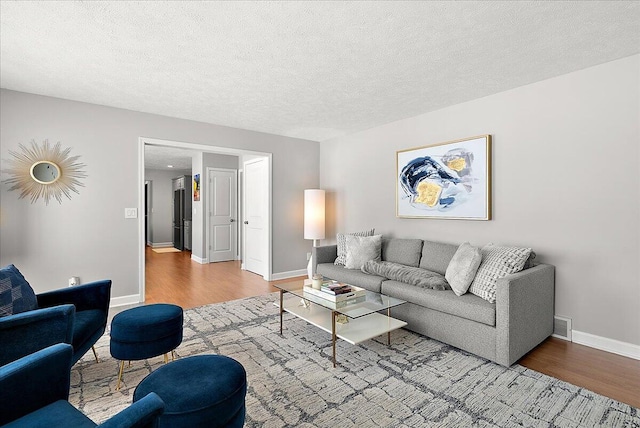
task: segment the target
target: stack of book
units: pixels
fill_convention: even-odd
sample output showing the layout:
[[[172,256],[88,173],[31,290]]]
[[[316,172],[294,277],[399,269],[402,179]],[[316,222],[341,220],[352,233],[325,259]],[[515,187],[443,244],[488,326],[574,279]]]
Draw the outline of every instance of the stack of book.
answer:
[[[334,281],[323,282],[320,290],[317,290],[310,287],[305,287],[304,291],[333,302],[340,302],[365,296],[366,290],[362,288]]]

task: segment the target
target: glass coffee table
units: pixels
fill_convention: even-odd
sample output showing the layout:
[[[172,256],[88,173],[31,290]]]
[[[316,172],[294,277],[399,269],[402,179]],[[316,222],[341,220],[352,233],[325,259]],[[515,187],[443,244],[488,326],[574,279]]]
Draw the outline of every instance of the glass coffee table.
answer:
[[[406,303],[406,301],[398,299],[375,292],[367,291],[364,296],[336,303],[305,291],[310,286],[305,286],[305,279],[274,285],[279,291],[280,325],[280,335],[283,330],[283,312],[288,312],[325,331],[332,335],[332,344],[333,366],[336,367],[336,340],[339,338],[354,345],[387,333],[387,344],[390,345],[390,332],[405,326],[406,322],[392,318],[390,314],[390,308]]]

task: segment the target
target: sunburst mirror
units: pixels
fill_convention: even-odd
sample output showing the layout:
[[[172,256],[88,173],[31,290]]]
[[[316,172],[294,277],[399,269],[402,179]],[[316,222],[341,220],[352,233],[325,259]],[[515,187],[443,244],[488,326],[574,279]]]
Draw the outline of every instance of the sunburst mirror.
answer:
[[[61,142],[56,143],[52,148],[46,139],[40,146],[32,139],[30,148],[19,143],[20,151],[8,151],[13,158],[8,160],[12,166],[4,171],[11,176],[4,182],[10,186],[8,190],[20,190],[20,199],[29,196],[32,204],[42,197],[47,205],[52,197],[61,203],[63,195],[71,200],[71,192],[79,193],[77,186],[85,186],[80,180],[88,177],[82,169],[85,165],[76,161],[81,156],[70,156],[70,148],[62,149]]]

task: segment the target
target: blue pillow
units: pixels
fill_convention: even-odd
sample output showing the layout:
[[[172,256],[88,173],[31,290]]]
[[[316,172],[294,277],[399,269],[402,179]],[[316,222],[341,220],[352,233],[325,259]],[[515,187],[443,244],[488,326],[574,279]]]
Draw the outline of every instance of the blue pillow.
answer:
[[[0,317],[6,316],[37,309],[37,298],[32,288],[17,268],[12,264],[0,269]]]

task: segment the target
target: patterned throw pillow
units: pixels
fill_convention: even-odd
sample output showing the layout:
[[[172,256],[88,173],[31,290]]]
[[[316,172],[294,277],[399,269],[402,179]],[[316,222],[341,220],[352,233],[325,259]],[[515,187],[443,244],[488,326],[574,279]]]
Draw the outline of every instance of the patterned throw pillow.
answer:
[[[521,271],[530,255],[532,250],[528,248],[497,246],[490,244],[482,248],[482,260],[475,277],[468,291],[492,303],[496,301],[496,286],[497,280],[507,275]]]
[[[337,233],[337,257],[333,264],[345,266],[346,262],[346,256],[347,252],[346,243],[346,236],[350,235],[353,236],[358,236],[365,237],[374,235],[375,229],[373,228],[370,230],[366,231],[347,234]]]
[[[381,261],[381,255],[382,235],[376,235],[368,237],[363,237],[351,235],[346,236],[347,253],[345,267],[348,269],[361,269],[366,262],[372,260],[377,261]]]
[[[0,269],[0,317],[11,315],[32,310],[37,309],[37,300],[34,291],[23,276],[15,266],[12,264]]]

